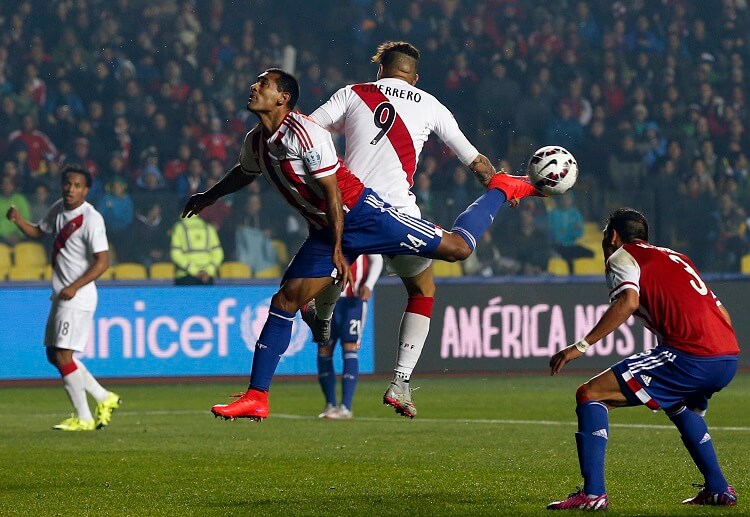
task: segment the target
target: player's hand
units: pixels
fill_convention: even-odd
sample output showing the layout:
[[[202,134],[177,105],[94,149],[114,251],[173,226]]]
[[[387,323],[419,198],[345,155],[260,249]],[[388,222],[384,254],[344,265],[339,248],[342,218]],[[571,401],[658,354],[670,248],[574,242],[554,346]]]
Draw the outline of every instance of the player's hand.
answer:
[[[73,298],[74,298],[77,293],[77,288],[70,286],[66,286],[68,287],[63,288],[57,297],[61,300],[69,300]]]
[[[359,290],[358,296],[364,301],[366,301],[370,299],[372,293],[371,292],[370,288],[365,285],[362,285]]]
[[[11,206],[7,211],[6,215],[7,219],[14,223],[18,222],[19,216],[19,212],[15,205],[11,205]]]
[[[573,344],[556,353],[550,360],[549,364],[551,369],[551,375],[558,373],[563,366],[572,360],[576,359],[584,355],[584,353],[579,351],[574,344]]]
[[[201,212],[205,208],[215,203],[217,199],[206,192],[205,192],[192,195],[186,204],[182,214],[182,218],[189,218]]]
[[[334,250],[332,259],[337,271],[336,282],[342,284],[342,290],[345,286],[354,281],[351,273],[350,266],[344,257],[340,248]]]

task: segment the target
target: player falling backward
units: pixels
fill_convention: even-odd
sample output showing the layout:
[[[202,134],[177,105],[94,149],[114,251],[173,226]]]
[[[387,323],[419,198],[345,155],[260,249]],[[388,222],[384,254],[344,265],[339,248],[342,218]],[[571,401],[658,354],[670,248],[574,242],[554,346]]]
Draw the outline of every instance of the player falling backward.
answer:
[[[488,158],[478,152],[461,131],[452,113],[433,96],[415,86],[418,80],[419,50],[411,44],[403,41],[388,41],[379,45],[371,61],[378,64],[377,81],[350,85],[340,89],[324,104],[309,116],[330,131],[343,125],[346,142],[345,164],[366,186],[371,188],[385,201],[401,212],[416,217],[421,216],[414,194],[410,191],[421,151],[430,134],[435,133],[475,175],[486,186],[495,172]],[[436,291],[431,258],[417,255],[386,256],[389,270],[398,274],[406,288],[408,299],[399,329],[397,358],[393,378],[383,397],[384,403],[393,407],[400,414],[412,419],[417,413],[409,383],[428,335]],[[331,316],[341,289],[341,284],[333,284],[303,311],[303,317],[313,330],[313,339],[318,342],[328,342]],[[461,232],[460,228],[454,227],[454,231]]]
[[[98,298],[94,281],[109,268],[108,242],[103,218],[85,199],[92,182],[91,174],[84,169],[69,166],[64,169],[61,176],[63,197],[52,205],[42,220],[36,224],[26,221],[14,206],[9,209],[6,215],[28,238],[39,239],[48,234],[53,234],[52,269],[52,303],[47,323],[44,342],[48,361],[58,369],[76,414],[54,426],[58,431],[90,431],[110,424],[112,412],[120,406],[121,401],[118,395],[103,388],[80,360],[74,357],[74,352],[82,352],[88,342]],[[87,392],[97,401],[95,415],[91,414],[87,398]]]
[[[299,87],[294,77],[280,69],[269,69],[260,75],[252,86],[247,108],[259,118],[260,123],[246,135],[238,164],[208,191],[191,196],[182,214],[187,217],[196,214],[222,196],[238,190],[262,174],[308,222],[308,236],[286,269],[279,291],[272,297],[268,317],[256,343],[249,386],[241,398],[229,404],[217,404],[211,410],[216,416],[261,420],[269,415],[268,391],[281,356],[289,346],[295,313],[334,281],[345,282],[350,278],[349,263],[361,254],[403,255],[411,254],[451,261],[464,260],[473,252],[476,242],[491,225],[495,215],[506,201],[541,195],[527,180],[497,173],[490,179],[487,192],[473,203],[457,218],[452,232],[445,231],[433,223],[398,212],[352,174],[337,156],[330,133],[307,117],[293,111],[299,96]]]

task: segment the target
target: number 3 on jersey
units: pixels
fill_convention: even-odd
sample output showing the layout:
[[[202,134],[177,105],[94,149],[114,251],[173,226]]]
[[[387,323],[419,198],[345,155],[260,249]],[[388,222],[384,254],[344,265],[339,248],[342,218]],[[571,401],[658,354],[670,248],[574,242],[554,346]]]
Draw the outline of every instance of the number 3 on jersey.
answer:
[[[393,105],[389,102],[381,102],[375,109],[373,113],[374,118],[373,119],[375,126],[381,130],[370,143],[372,145],[376,145],[387,133],[390,130],[394,123],[396,118],[396,111]]]

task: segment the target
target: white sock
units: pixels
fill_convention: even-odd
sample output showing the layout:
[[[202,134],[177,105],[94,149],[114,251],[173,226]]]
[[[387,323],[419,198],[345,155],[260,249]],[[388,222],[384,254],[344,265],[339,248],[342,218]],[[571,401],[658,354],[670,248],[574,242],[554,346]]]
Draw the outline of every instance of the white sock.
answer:
[[[394,380],[399,379],[408,381],[418,361],[428,335],[430,326],[432,309],[434,298],[430,297],[411,296],[409,300],[400,324],[399,337],[399,344],[396,367],[394,369]]]
[[[342,283],[334,283],[326,288],[315,297],[316,317],[321,320],[331,320],[335,306],[340,296],[343,289]]]
[[[88,402],[84,386],[83,375],[79,368],[73,371],[63,377],[64,386],[66,390],[79,419],[87,421],[93,418]]]
[[[108,397],[110,392],[101,386],[100,384],[93,376],[82,362],[75,358],[74,359],[75,362],[82,374],[84,389],[98,402],[103,402]]]

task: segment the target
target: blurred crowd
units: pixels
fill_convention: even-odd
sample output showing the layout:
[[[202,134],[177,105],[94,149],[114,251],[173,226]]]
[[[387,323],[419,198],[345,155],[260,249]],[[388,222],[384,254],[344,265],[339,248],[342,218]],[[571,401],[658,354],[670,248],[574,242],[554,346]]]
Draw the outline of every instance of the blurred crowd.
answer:
[[[437,96],[453,111],[462,129],[479,150],[509,172],[522,173],[529,155],[541,145],[563,145],[576,156],[581,174],[573,195],[544,202],[524,202],[518,210],[506,211],[483,240],[469,273],[486,275],[542,273],[549,257],[588,257],[588,250],[575,249],[585,221],[601,222],[613,206],[628,205],[643,210],[653,223],[652,242],[688,252],[703,271],[739,271],[740,258],[748,252],[750,196],[746,62],[750,67],[747,0],[652,0],[535,2],[531,0],[252,0],[50,0],[46,2],[3,0],[0,9],[0,211],[13,203],[35,221],[58,196],[61,164],[81,163],[97,178],[88,198],[104,215],[117,260],[149,263],[168,257],[169,233],[187,196],[212,186],[236,161],[245,132],[257,122],[245,109],[250,86],[260,71],[276,65],[296,73],[302,87],[299,109],[308,114],[344,84],[374,79],[376,68],[369,60],[379,42],[404,38],[422,51],[419,86]],[[216,228],[227,260],[243,259],[279,239],[293,252],[307,233],[304,224],[262,180],[206,209],[204,219]],[[436,139],[429,140],[420,162],[414,190],[424,216],[446,226],[481,190],[474,179]],[[13,245],[21,236],[6,222],[0,222],[0,240]]]

